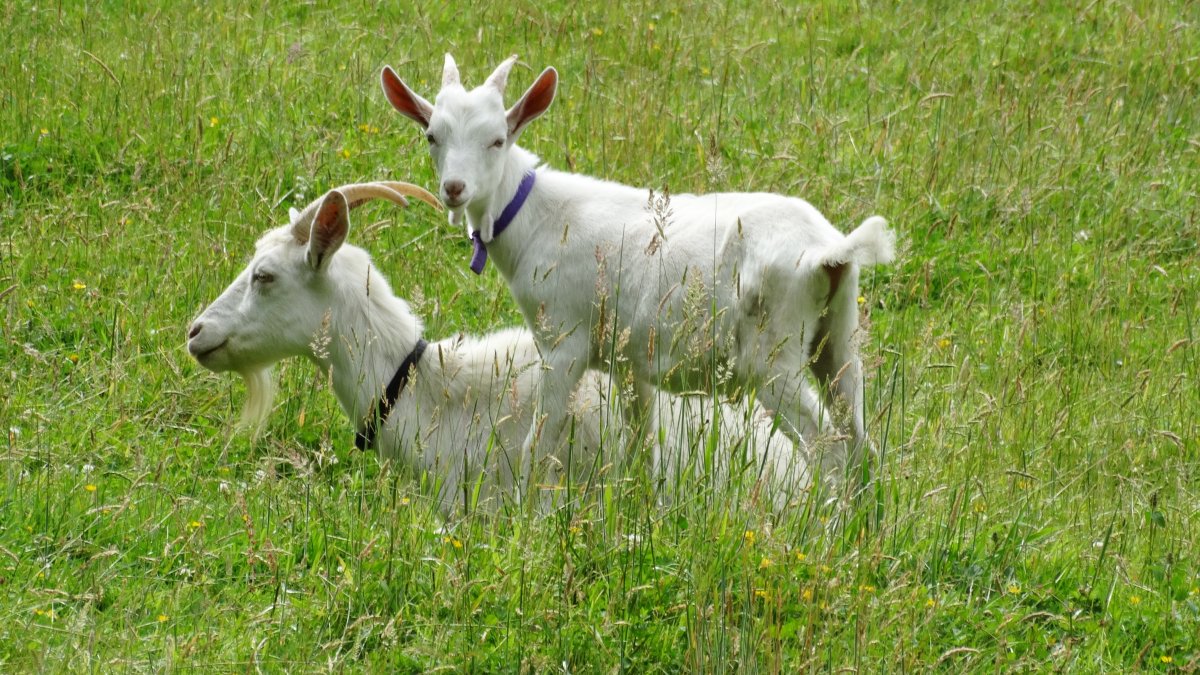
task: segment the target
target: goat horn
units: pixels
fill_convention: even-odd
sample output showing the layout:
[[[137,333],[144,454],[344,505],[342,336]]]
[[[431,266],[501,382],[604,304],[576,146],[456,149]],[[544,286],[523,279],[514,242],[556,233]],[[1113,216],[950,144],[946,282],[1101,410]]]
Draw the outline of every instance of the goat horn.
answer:
[[[443,75],[442,88],[446,88],[458,85],[460,85],[460,75],[455,60],[448,52],[445,56]]]
[[[418,186],[409,183],[394,181],[383,181],[381,184],[402,195],[410,196],[426,203],[440,211],[444,208],[439,199],[433,194]]]
[[[501,63],[488,78],[485,83],[494,87],[503,95],[507,83],[507,79],[510,72],[519,57],[514,54]]]
[[[411,196],[432,206],[440,211],[443,207],[440,201],[431,193],[413,184],[394,181],[376,182],[344,185],[333,189],[344,196],[351,210],[374,199],[384,199],[403,206],[409,205],[405,195]],[[292,221],[294,234],[298,241],[305,242],[308,238],[313,219],[324,198],[324,194],[304,208]]]
[[[441,211],[442,206],[435,196],[417,186],[402,182],[384,181],[343,186],[336,189],[346,197],[350,209],[352,209],[374,199],[385,199],[406,207],[408,203],[405,195],[414,197],[431,205]]]

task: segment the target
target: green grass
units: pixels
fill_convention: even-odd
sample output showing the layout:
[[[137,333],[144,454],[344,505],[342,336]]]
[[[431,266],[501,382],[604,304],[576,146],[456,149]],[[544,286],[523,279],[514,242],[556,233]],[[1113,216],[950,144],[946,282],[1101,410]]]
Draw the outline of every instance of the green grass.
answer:
[[[319,3],[38,3],[14,0],[0,13],[0,433],[0,670],[425,670],[601,672],[911,670],[1195,671],[1200,665],[1200,323],[1200,106],[1200,11],[1194,3],[823,3],[805,7],[637,3],[395,3],[392,10]],[[382,177],[434,183],[420,134],[382,99],[377,72],[386,63],[431,97],[444,51],[453,51],[468,82],[479,82],[508,53],[521,53],[514,92],[547,64],[563,76],[555,108],[526,132],[523,143],[552,164],[630,183],[686,191],[759,188],[804,196],[844,229],[877,212],[890,219],[904,241],[901,261],[864,277],[870,426],[884,457],[875,498],[884,517],[872,526],[869,509],[821,528],[795,512],[774,524],[734,486],[705,486],[670,508],[654,506],[638,483],[617,483],[596,507],[542,518],[469,516],[444,535],[417,483],[353,451],[351,430],[307,364],[282,368],[282,394],[268,432],[256,442],[230,431],[243,393],[237,380],[205,373],[182,349],[185,325],[241,268],[258,234],[332,185]],[[416,299],[434,337],[511,325],[520,319],[498,274],[469,275],[466,240],[429,209],[374,210],[358,217],[353,240],[370,248],[400,294]]]

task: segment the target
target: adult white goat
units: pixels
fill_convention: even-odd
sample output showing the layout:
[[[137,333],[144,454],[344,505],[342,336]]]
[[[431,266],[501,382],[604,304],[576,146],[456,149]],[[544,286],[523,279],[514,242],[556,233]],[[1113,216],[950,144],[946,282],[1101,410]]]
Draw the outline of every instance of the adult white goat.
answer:
[[[348,185],[332,191],[300,212],[293,211],[290,224],[270,231],[258,241],[253,259],[235,280],[190,326],[188,348],[198,362],[212,371],[239,371],[249,384],[243,422],[257,424],[268,414],[272,397],[270,366],[285,357],[305,356],[329,373],[340,405],[358,429],[357,445],[377,450],[438,484],[437,497],[442,512],[450,516],[478,484],[481,504],[495,506],[497,491],[513,489],[519,451],[532,418],[534,384],[541,375],[532,335],[524,329],[504,330],[479,339],[455,338],[424,345],[422,321],[391,290],[364,250],[345,243],[349,209],[377,197],[404,204],[403,193],[437,205],[435,197],[413,185],[389,183]],[[764,498],[781,507],[809,485],[808,466],[789,441],[772,432],[769,418],[724,406],[714,415],[705,400],[672,399],[667,409],[671,427],[689,429],[705,417],[720,419],[723,451],[715,459],[715,479],[724,479],[733,468],[728,450],[743,446],[750,455],[744,462],[760,475]],[[584,485],[600,467],[595,453],[603,439],[609,448],[622,448],[621,438],[602,438],[600,421],[609,380],[592,371],[576,391],[576,443],[552,461],[571,466],[576,485]],[[686,448],[705,445],[702,431],[691,439],[673,435],[672,454],[655,460],[664,477],[680,477],[692,463]]]
[[[471,265],[479,273],[490,252],[533,332],[548,371],[541,382],[538,413],[526,439],[526,468],[560,439],[568,417],[562,403],[588,367],[617,366],[631,371],[639,386],[624,404],[632,419],[645,419],[655,385],[670,391],[721,389],[727,392],[756,391],[758,399],[787,422],[782,427],[798,442],[816,437],[824,409],[836,412],[841,435],[829,443],[823,457],[825,471],[858,466],[869,443],[864,425],[862,371],[855,343],[858,326],[857,291],[860,267],[892,260],[895,239],[883,218],[871,217],[847,236],[838,231],[812,205],[800,199],[765,193],[671,195],[669,201],[644,190],[538,166],[539,159],[515,144],[524,127],[549,109],[557,88],[557,71],[548,67],[510,109],[504,109],[503,93],[515,56],[503,62],[482,85],[467,92],[452,56],[446,55],[441,88],[433,105],[412,91],[389,66],[382,70],[382,85],[387,98],[398,111],[423,126],[452,224],[465,217],[477,251]],[[804,374],[810,367],[821,386],[825,403],[819,403]]]

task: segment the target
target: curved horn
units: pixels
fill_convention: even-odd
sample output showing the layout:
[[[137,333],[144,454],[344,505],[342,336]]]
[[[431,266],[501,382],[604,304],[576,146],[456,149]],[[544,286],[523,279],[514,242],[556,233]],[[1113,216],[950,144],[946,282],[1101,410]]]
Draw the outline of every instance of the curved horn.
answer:
[[[459,72],[455,61],[451,55],[446,53],[443,72],[442,88],[454,86],[461,86]]]
[[[353,209],[374,199],[384,199],[403,206],[409,205],[405,195],[410,196],[427,203],[439,210],[443,209],[441,202],[432,194],[416,185],[395,181],[384,181],[345,185],[332,189],[341,193],[346,198],[349,208]],[[307,242],[314,217],[324,198],[324,195],[309,204],[292,219],[293,233],[298,242]]]
[[[380,184],[401,195],[413,197],[428,204],[436,209],[440,211],[444,208],[441,202],[435,195],[416,185],[404,182],[394,181],[382,181]]]
[[[506,85],[508,75],[519,57],[514,54],[501,63],[496,69],[488,78],[484,84],[494,86],[503,96]]]

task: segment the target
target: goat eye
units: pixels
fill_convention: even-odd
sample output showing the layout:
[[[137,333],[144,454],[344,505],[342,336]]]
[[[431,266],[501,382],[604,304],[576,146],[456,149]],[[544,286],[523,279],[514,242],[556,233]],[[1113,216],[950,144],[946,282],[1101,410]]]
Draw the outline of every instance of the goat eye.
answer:
[[[496,140],[492,143],[491,147],[495,149],[499,149],[503,147],[505,143],[505,140],[501,138]]]
[[[275,278],[273,274],[261,271],[253,273],[252,280],[256,283],[265,284],[273,282]]]
[[[437,142],[435,136],[432,134],[427,134],[426,137],[427,140],[430,145],[434,145]]]

